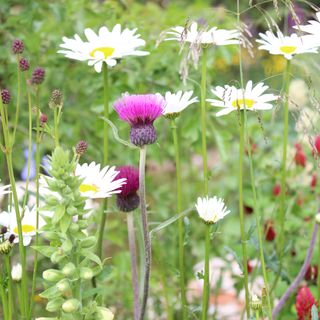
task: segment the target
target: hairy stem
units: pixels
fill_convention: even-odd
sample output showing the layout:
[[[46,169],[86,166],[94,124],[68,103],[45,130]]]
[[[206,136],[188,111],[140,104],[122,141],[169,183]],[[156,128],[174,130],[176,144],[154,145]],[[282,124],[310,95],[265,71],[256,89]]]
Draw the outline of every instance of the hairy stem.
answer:
[[[146,147],[145,145],[140,148],[139,176],[139,190],[140,202],[141,216],[143,231],[144,238],[145,254],[144,282],[142,300],[139,320],[143,320],[145,315],[149,291],[149,284],[151,264],[151,244],[150,237],[148,229],[148,222],[146,205],[145,190],[145,175],[146,153]]]
[[[185,265],[184,252],[184,224],[183,219],[185,217],[181,216],[178,221],[179,246],[179,260],[180,282],[180,286],[182,317],[183,320],[186,320],[188,315],[187,312],[187,305],[185,283],[185,273],[184,269]],[[180,157],[179,142],[176,123],[175,120],[172,120],[171,125],[172,130],[173,134],[174,147],[175,151],[176,175],[176,182],[177,202],[176,200],[177,205],[176,210],[177,208],[177,214],[180,214],[182,211],[182,189],[181,170]]]
[[[137,320],[139,319],[140,308],[139,297],[139,285],[138,276],[137,265],[136,244],[135,234],[134,223],[134,216],[133,212],[129,212],[127,215],[128,238],[130,255],[131,259],[131,265],[132,281],[134,300],[134,319]]]

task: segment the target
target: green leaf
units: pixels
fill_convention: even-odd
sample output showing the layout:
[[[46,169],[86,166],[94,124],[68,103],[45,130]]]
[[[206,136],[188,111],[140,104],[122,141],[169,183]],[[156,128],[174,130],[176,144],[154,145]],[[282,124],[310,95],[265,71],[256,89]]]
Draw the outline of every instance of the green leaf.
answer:
[[[52,224],[54,224],[54,225],[58,223],[62,218],[65,212],[65,207],[64,205],[60,205],[55,209],[54,214],[52,220]]]
[[[50,300],[54,298],[57,298],[61,296],[61,294],[58,290],[56,286],[56,285],[53,286],[47,289],[41,293],[40,292],[40,297]]]
[[[64,215],[60,221],[60,229],[62,233],[66,233],[66,232],[70,226],[72,221],[72,217],[68,215]]]
[[[100,266],[102,269],[102,263],[99,257],[91,251],[86,250],[82,250],[80,251],[83,256],[88,259],[94,262]]]
[[[73,247],[73,245],[71,241],[71,240],[68,239],[64,241],[61,247],[63,251],[67,253],[71,251]]]
[[[30,247],[32,248],[40,253],[46,257],[50,258],[53,253],[56,252],[57,248],[52,247],[48,246],[34,246]]]
[[[313,304],[311,310],[311,318],[312,316],[311,320],[319,320],[318,311],[318,310],[315,304]]]

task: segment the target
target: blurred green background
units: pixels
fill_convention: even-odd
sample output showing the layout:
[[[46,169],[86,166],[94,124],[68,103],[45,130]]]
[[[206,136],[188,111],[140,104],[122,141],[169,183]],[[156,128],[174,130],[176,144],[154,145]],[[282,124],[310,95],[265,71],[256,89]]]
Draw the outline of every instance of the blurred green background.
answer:
[[[61,128],[61,140],[64,147],[71,148],[80,140],[86,140],[90,147],[83,160],[100,162],[102,158],[103,123],[99,118],[103,109],[103,90],[102,75],[97,73],[84,62],[72,61],[57,53],[63,36],[71,37],[76,33],[83,37],[83,31],[87,26],[96,31],[104,25],[111,29],[118,22],[124,27],[136,28],[146,42],[145,49],[151,53],[147,57],[128,57],[110,71],[110,91],[111,101],[115,100],[123,93],[151,93],[182,90],[192,90],[199,96],[200,71],[189,62],[189,77],[184,85],[179,74],[182,56],[178,42],[163,42],[156,46],[162,32],[173,26],[185,24],[188,20],[228,29],[236,28],[236,1],[93,1],[77,0],[55,1],[18,1],[8,0],[0,2],[0,88],[9,88],[12,94],[12,116],[16,95],[16,63],[11,51],[11,42],[15,39],[23,39],[26,48],[23,56],[29,59],[32,67],[40,66],[46,69],[46,79],[41,90],[41,111],[48,115],[49,123],[53,123],[53,115],[47,103],[53,89],[60,89],[64,95],[64,107]],[[313,136],[317,130],[319,108],[317,90],[319,83],[319,55],[307,55],[294,59],[292,73],[294,77],[305,80],[304,94],[308,97],[302,102],[293,104],[290,121],[290,156],[296,142],[302,142],[308,158],[308,168],[297,168],[291,159],[289,184],[290,204],[286,228],[288,232],[288,253],[295,249],[296,255],[287,255],[284,277],[290,282],[297,273],[305,254],[312,224],[305,222],[304,218],[314,215],[317,207],[314,194],[310,192],[309,182],[318,162],[312,157],[308,138]],[[237,186],[238,160],[238,120],[236,112],[221,118],[215,118],[215,108],[208,106],[208,146],[210,177],[209,193],[223,198],[233,213],[225,219],[219,234],[215,237],[211,255],[225,257],[230,247],[236,256],[242,254],[239,239]],[[282,102],[280,98],[275,109],[262,114],[250,113],[248,130],[252,144],[256,145],[254,158],[260,205],[264,219],[276,221],[278,203],[272,192],[273,185],[279,181],[282,146]],[[252,44],[253,57],[243,49],[244,80],[263,81],[275,92],[281,94],[282,84],[282,73],[285,63],[281,57],[271,56],[257,51],[254,39],[259,31],[265,31],[272,17],[282,30],[289,27],[287,22],[288,8],[280,0],[276,11],[271,1],[258,5],[250,9],[250,1],[241,1],[243,29],[250,30],[246,35]],[[157,120],[158,143],[148,148],[148,169],[147,194],[150,212],[150,229],[175,215],[175,183],[174,154],[170,124],[165,118]],[[105,303],[116,310],[116,319],[127,319],[131,318],[132,300],[130,278],[130,262],[127,245],[125,216],[116,212],[109,212],[105,237],[105,257],[113,257],[104,273],[103,287]],[[154,307],[155,319],[165,319],[168,306],[179,316],[178,305],[177,234],[177,224],[172,224],[155,234],[153,241],[154,258],[151,282],[151,302]],[[202,172],[200,130],[200,104],[193,104],[178,119],[179,132],[181,144],[184,209],[192,208],[201,191]],[[236,45],[209,49],[208,68],[208,97],[212,97],[209,88],[217,85],[238,84],[239,80],[238,49]],[[186,219],[186,267],[189,280],[195,279],[193,266],[202,260],[204,249],[204,227],[194,211]],[[27,101],[23,87],[22,112],[14,155],[17,178],[25,163],[22,154],[27,138]],[[110,149],[110,165],[138,164],[138,153],[112,139]],[[252,214],[247,216],[247,228],[249,232],[249,259],[258,258],[254,218]],[[119,121],[114,111],[110,107],[110,118],[117,127],[121,138],[128,140],[129,129],[127,124]],[[247,206],[252,206],[252,198],[248,163],[245,162],[245,202]],[[274,243],[267,243],[266,247],[271,280],[277,264],[274,255]],[[53,143],[50,137],[44,137],[42,148],[43,155],[52,151]],[[312,11],[305,4],[296,2],[307,20]],[[193,301],[190,312],[196,317],[200,301]],[[276,296],[281,295],[287,284],[283,280],[275,292]],[[292,319],[294,307],[284,311],[283,319]],[[308,120],[301,121],[301,113],[311,112],[312,125]],[[299,197],[303,199],[303,205],[297,205],[295,200]],[[5,175],[4,162],[1,154],[1,167]],[[39,316],[43,309],[39,300]],[[48,262],[43,258],[43,269]],[[259,270],[250,277],[255,277]]]

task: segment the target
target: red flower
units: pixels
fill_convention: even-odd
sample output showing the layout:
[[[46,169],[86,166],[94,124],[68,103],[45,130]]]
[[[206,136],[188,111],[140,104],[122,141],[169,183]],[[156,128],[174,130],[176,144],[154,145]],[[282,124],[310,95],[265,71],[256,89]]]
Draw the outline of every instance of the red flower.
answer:
[[[320,156],[320,135],[319,135],[315,137],[314,145],[315,149],[315,150]]]
[[[270,242],[274,240],[276,236],[276,232],[271,222],[267,222],[264,227],[265,239]]]
[[[247,269],[249,274],[253,271],[253,267],[250,261],[247,261]]]
[[[305,167],[306,165],[306,156],[303,150],[301,149],[297,149],[296,153],[294,157],[294,160],[297,166]]]
[[[280,195],[281,191],[281,187],[280,184],[276,184],[273,188],[273,191],[272,192],[274,196],[276,196]]]
[[[311,189],[315,189],[317,182],[317,175],[315,174],[313,174],[311,178],[311,180],[310,185]]]
[[[314,304],[317,305],[317,303],[310,290],[308,287],[305,286],[300,288],[296,297],[296,307],[298,318],[298,320],[311,320],[311,309]]]

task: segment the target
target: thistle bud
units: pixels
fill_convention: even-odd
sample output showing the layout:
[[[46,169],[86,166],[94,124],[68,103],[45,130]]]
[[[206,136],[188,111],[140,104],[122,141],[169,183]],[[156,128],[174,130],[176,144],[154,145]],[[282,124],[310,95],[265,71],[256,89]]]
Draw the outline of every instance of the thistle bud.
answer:
[[[82,156],[87,150],[88,146],[88,143],[86,141],[82,140],[78,142],[76,146],[76,153],[78,156]]]
[[[63,94],[62,93],[59,89],[54,89],[56,90],[53,90],[51,94],[50,101],[49,105],[52,107],[60,106],[62,103]]]
[[[1,92],[2,103],[6,105],[8,105],[10,103],[11,97],[10,91],[7,89],[2,89]]]
[[[49,269],[43,272],[43,278],[48,281],[51,282],[55,282],[61,280],[63,277],[63,273],[62,275],[61,271],[53,269]]]
[[[17,39],[13,41],[12,46],[12,52],[15,54],[19,54],[23,53],[24,49],[24,44],[22,40]]]
[[[40,116],[40,126],[43,127],[44,127],[47,122],[48,118],[46,114],[42,113]]]
[[[21,58],[19,62],[19,67],[20,71],[24,72],[25,71],[29,70],[30,66],[30,65],[28,60],[24,58]]]
[[[80,302],[76,299],[70,299],[66,301],[62,304],[62,310],[67,313],[72,313],[78,310],[80,306]]]

